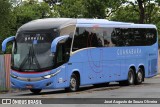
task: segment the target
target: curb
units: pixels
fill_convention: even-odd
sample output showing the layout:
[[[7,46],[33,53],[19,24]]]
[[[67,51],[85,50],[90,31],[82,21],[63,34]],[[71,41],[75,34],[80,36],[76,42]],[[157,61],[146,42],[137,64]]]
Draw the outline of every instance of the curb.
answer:
[[[154,77],[160,77],[160,74],[159,74]]]

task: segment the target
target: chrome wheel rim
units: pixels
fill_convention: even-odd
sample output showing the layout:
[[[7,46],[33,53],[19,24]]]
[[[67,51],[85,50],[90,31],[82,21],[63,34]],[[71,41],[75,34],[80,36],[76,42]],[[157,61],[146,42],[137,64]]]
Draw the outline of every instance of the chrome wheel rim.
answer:
[[[134,77],[133,76],[132,72],[129,72],[129,76],[128,77],[130,85],[131,84],[133,84]]]
[[[74,91],[76,88],[76,79],[75,78],[71,78],[70,85],[71,83],[71,87]]]
[[[143,79],[142,73],[139,71],[137,75],[137,78],[138,82],[142,82],[142,77]]]

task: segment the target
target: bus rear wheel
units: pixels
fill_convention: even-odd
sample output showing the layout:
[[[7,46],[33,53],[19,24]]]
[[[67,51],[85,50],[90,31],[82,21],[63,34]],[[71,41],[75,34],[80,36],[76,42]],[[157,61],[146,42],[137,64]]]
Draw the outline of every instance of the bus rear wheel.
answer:
[[[67,88],[64,89],[67,91],[74,92],[78,90],[79,88],[79,78],[76,76],[78,75],[72,74],[70,80],[70,86]]]
[[[143,70],[140,68],[139,67],[137,74],[136,75],[135,84],[138,85],[142,83],[144,78],[143,74]]]
[[[123,81],[120,81],[119,84],[123,86],[129,85],[133,85],[135,80],[135,74],[133,69],[131,68],[130,68],[128,73],[128,77],[127,80]]]
[[[133,85],[135,80],[135,75],[134,70],[130,68],[128,74],[127,85]]]
[[[34,94],[39,94],[40,93],[42,89],[30,89],[30,91]]]

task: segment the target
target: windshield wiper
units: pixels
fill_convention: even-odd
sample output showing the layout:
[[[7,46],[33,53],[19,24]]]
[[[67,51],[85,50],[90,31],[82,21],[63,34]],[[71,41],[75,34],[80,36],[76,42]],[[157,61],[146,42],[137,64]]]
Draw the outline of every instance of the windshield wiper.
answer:
[[[29,49],[29,52],[22,62],[19,69],[22,70],[23,67],[29,58],[29,57],[31,54],[31,46]]]
[[[39,72],[40,68],[41,68],[36,56],[35,55],[33,48],[33,43],[32,45],[32,53],[31,51],[32,55],[31,53],[32,59],[31,63],[32,62],[33,64],[33,59],[35,59],[35,62],[37,66]]]
[[[29,64],[29,69],[31,66],[32,63],[33,65],[33,58],[35,61],[36,65],[38,69],[39,72],[40,68],[41,68],[39,63],[36,57],[33,49],[33,45],[29,48],[29,52],[22,62],[19,69],[22,70],[23,67],[28,60]]]

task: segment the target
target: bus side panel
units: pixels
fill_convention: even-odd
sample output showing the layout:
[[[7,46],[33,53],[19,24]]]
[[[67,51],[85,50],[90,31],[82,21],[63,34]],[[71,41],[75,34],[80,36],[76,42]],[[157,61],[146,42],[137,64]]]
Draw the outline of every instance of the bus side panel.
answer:
[[[93,84],[102,83],[106,81],[105,72],[105,70],[103,66],[103,61],[104,57],[103,57],[105,53],[103,52],[103,48],[91,48],[93,49],[88,49],[87,52],[87,56],[86,54],[87,58],[87,62],[86,60],[85,64],[88,74],[88,82],[89,84]]]
[[[105,74],[106,80],[105,81],[109,82],[113,81],[117,81],[121,79],[121,67],[122,61],[118,60],[113,60],[115,61],[111,60],[109,61],[104,61],[103,64]]]
[[[53,88],[60,88],[67,87],[67,82],[66,84],[67,80],[66,75],[67,66],[66,65],[68,64],[64,64],[54,70],[55,72],[60,71],[57,75],[54,76],[55,80],[54,83],[55,87]]]
[[[103,47],[104,53],[103,61],[104,59],[103,66],[104,64],[104,69],[107,70],[108,74],[106,74],[107,76],[107,82],[118,81],[124,80],[124,74],[123,74],[125,70],[125,56],[121,55],[118,54],[120,54],[119,51],[119,50],[123,48],[119,47],[105,47],[104,49]]]

